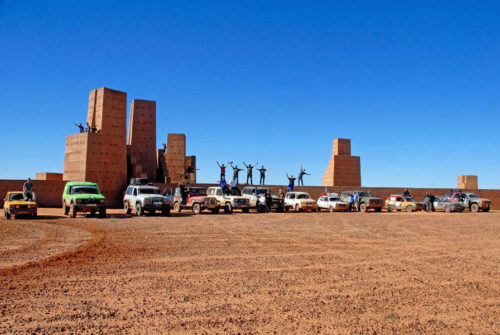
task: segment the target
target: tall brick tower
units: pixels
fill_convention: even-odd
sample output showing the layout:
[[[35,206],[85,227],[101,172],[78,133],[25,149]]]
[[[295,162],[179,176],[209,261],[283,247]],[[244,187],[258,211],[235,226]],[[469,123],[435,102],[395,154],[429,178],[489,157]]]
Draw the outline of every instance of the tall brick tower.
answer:
[[[185,134],[168,134],[167,141],[166,165],[167,173],[166,175],[168,180],[172,183],[177,183],[184,179],[184,175],[186,171],[186,138]]]
[[[478,176],[474,175],[459,175],[457,179],[457,187],[460,189],[465,189],[474,190],[478,189]]]
[[[130,177],[145,177],[155,181],[156,179],[157,160],[156,145],[156,102],[145,100],[133,100],[131,104],[129,124],[128,147],[128,153],[130,160],[129,173]]]
[[[322,186],[361,186],[360,161],[360,156],[351,156],[351,139],[335,139],[333,142],[333,152],[327,168],[323,176]]]
[[[97,133],[83,133],[67,136],[66,143],[64,169],[64,180],[73,181],[90,181],[98,183],[101,190],[106,197],[109,204],[115,205],[121,201],[122,194],[127,182],[127,157],[126,134],[126,105],[127,93],[105,88],[99,88],[90,92],[87,122],[97,128]]]

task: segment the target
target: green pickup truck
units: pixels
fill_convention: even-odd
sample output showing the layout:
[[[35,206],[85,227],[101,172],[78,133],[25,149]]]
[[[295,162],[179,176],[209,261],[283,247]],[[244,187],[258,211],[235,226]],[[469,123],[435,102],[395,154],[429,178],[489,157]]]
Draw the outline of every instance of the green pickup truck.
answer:
[[[72,218],[74,218],[78,212],[88,212],[93,216],[98,212],[100,217],[106,217],[105,198],[101,193],[96,183],[88,182],[67,182],[64,189],[62,200],[62,204],[64,215],[68,215]]]

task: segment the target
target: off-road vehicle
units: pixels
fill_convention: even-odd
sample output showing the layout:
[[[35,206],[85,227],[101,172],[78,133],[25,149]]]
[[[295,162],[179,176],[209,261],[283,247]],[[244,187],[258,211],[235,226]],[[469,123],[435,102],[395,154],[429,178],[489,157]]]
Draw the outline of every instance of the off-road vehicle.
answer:
[[[24,200],[24,193],[20,191],[9,191],[6,195],[3,206],[6,219],[10,219],[13,215],[16,219],[18,216],[25,215],[30,216],[33,218],[37,218],[37,206],[35,193],[32,193],[32,196],[30,200]]]
[[[394,210],[399,211],[403,210],[409,212],[424,210],[425,208],[425,203],[421,202],[417,202],[409,196],[397,195],[390,195],[385,201],[385,207],[389,213]]]
[[[225,213],[232,213],[234,209],[241,209],[243,213],[248,213],[250,208],[250,204],[248,199],[241,196],[233,195],[229,192],[230,193],[224,193],[224,190],[220,187],[209,187],[207,191],[208,197],[216,199],[218,207],[212,210],[213,213],[218,213],[220,207],[222,207]]]
[[[382,210],[383,204],[381,199],[371,195],[371,192],[367,191],[354,190],[352,191],[346,191],[342,192],[341,197],[342,201],[349,202],[349,194],[354,193],[358,194],[359,208],[360,212],[365,212],[369,209],[372,209],[377,212],[381,212]]]
[[[331,211],[329,212],[338,211],[347,211],[349,208],[348,203],[344,201],[342,201],[337,193],[330,193],[327,195],[323,195],[318,198],[317,203],[318,207],[318,211],[321,211],[323,209]]]
[[[317,211],[318,207],[317,203],[310,197],[308,193],[304,192],[288,192],[285,196],[285,205],[288,208],[293,208],[296,212],[303,211],[307,211],[309,210],[314,212]]]
[[[145,212],[153,214],[157,211],[161,211],[162,215],[166,216],[170,214],[170,202],[168,198],[162,194],[161,190],[158,187],[146,184],[135,184],[127,187],[127,189],[123,201],[124,210],[129,215],[134,208],[136,216],[142,216]]]
[[[491,200],[480,197],[474,193],[466,192],[456,191],[454,192],[450,192],[445,194],[444,196],[454,202],[461,203],[464,207],[469,209],[472,212],[477,212],[481,211],[488,212],[491,207]]]
[[[436,211],[443,211],[447,213],[454,212],[463,212],[464,208],[462,204],[458,202],[454,202],[450,200],[450,199],[444,196],[440,196],[442,197],[436,197],[433,204],[435,212]]]
[[[258,209],[258,197],[265,196],[265,195],[269,189],[264,187],[257,187],[249,186],[243,188],[242,193],[242,197],[243,197],[249,200],[250,207],[254,209]],[[272,204],[270,209],[279,212],[286,210],[293,208],[285,205],[284,199],[277,196],[271,192]]]
[[[182,209],[191,209],[194,214],[200,214],[204,209],[208,209],[214,211],[220,208],[215,198],[208,197],[204,188],[198,187],[186,187],[186,200],[184,203],[182,200],[182,195],[179,187],[175,189],[173,201],[175,202],[173,208],[175,212],[181,212]]]
[[[99,211],[99,217],[106,217],[105,197],[101,193],[96,183],[88,182],[67,182],[64,188],[62,199],[63,214],[74,218],[78,212],[89,212],[93,216]]]

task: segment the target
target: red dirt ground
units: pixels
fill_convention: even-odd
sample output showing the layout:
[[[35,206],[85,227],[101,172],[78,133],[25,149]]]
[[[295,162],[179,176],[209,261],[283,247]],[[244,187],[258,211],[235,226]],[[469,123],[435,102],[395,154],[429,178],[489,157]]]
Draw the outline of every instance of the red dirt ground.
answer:
[[[0,333],[46,333],[66,331],[72,333],[235,333],[414,334],[500,334],[500,212],[480,213],[369,213],[205,214],[194,216],[187,212],[170,216],[127,217],[115,210],[105,219],[79,217],[75,219],[59,217],[61,209],[40,209],[38,220],[6,220],[1,212],[0,225]]]

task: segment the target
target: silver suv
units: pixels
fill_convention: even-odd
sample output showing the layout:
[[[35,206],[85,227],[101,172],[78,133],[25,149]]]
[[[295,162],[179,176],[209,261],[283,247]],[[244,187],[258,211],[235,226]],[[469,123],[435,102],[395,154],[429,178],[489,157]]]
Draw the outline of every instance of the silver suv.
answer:
[[[167,216],[170,214],[170,208],[171,206],[169,198],[163,195],[159,187],[148,185],[130,185],[127,189],[123,201],[124,210],[127,214],[131,213],[132,209],[135,209],[135,214],[138,216],[142,216],[146,212],[153,214],[157,211],[161,211],[162,215]]]

